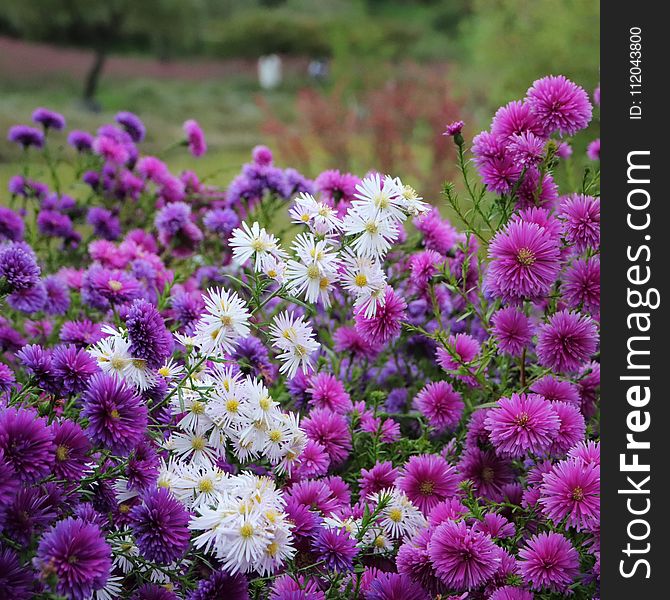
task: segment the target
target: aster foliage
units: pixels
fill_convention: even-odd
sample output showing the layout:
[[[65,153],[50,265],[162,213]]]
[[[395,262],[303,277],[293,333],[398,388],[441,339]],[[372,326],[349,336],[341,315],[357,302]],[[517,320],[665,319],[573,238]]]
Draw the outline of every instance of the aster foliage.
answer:
[[[524,99],[505,105],[468,149],[463,121],[452,122],[445,132],[455,143],[464,184],[445,186],[445,199],[466,226],[461,232],[440,214],[440,198],[426,200],[394,174],[324,172],[314,180],[275,165],[271,150],[261,146],[225,190],[210,186],[190,170],[176,175],[162,159],[141,152],[146,130],[139,117],[125,111],[94,133],[69,131],[63,116],[43,108],[32,114],[35,126],[15,125],[7,136],[32,156],[23,173],[12,178],[0,216],[0,518],[0,596],[15,598],[238,600],[440,598],[511,600],[597,597],[599,593],[599,175],[590,168],[579,189],[559,190],[556,175],[569,154],[567,138],[588,126],[593,110],[584,89],[559,76],[535,81]],[[196,159],[208,151],[205,133],[192,118],[184,123],[182,145]],[[69,163],[75,175],[71,186],[59,178]]]

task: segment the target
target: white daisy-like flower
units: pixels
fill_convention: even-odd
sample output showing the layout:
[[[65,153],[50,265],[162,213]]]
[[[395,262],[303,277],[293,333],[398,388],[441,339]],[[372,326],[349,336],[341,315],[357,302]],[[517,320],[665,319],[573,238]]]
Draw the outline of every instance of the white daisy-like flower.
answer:
[[[206,431],[189,431],[185,432],[174,432],[170,437],[167,442],[168,449],[172,450],[176,455],[182,459],[190,458],[192,463],[208,466],[214,464],[216,457],[215,449],[210,445]]]
[[[208,506],[217,502],[219,496],[225,492],[227,475],[215,466],[192,463],[184,466],[179,475],[175,480],[172,487],[175,497],[189,508],[197,508],[201,506]]]
[[[230,292],[220,288],[208,290],[207,294],[203,296],[205,303],[206,312],[202,315],[196,326],[194,336],[198,340],[198,344],[204,353],[215,353],[219,351],[228,352],[233,351],[237,340],[248,336],[250,332],[248,323],[251,316],[245,303],[234,291]]]
[[[385,300],[386,282],[386,275],[378,262],[372,258],[361,256],[357,256],[348,248],[340,255],[344,267],[340,273],[339,281],[343,288],[356,297],[355,306],[363,308],[366,317],[369,318],[375,315],[378,306],[383,304]]]
[[[404,492],[393,488],[384,490],[369,497],[376,505],[384,498],[388,501],[380,512],[377,521],[387,535],[395,540],[406,539],[414,535],[416,532],[427,524],[426,520],[423,514],[409,499]]]
[[[163,366],[158,369],[157,373],[162,377],[168,380],[174,380],[183,377],[184,371],[185,371],[184,366],[177,363],[171,357]]]
[[[278,357],[283,362],[279,372],[286,373],[292,378],[300,367],[306,373],[312,366],[311,355],[319,349],[320,345],[315,339],[312,327],[306,323],[303,317],[296,317],[292,314],[285,311],[275,317],[270,328],[270,334],[273,342],[273,346],[282,351]]]
[[[289,214],[293,223],[308,225],[318,212],[318,206],[319,204],[311,194],[301,193],[295,198],[293,206],[289,211]]]
[[[179,428],[185,431],[209,431],[214,423],[206,412],[207,403],[198,394],[182,388],[182,394],[176,394],[170,399],[170,404],[175,414],[185,413],[177,424]]]
[[[134,559],[139,556],[139,549],[135,543],[129,532],[127,534],[111,538],[111,544],[113,560],[113,566],[119,568],[123,574],[128,574],[134,569]]]
[[[379,218],[380,220],[401,221],[405,220],[406,216],[403,210],[404,201],[402,197],[402,188],[398,186],[393,178],[386,176],[382,179],[379,174],[372,174],[361,181],[356,187],[355,198],[352,202],[352,208],[365,218]]]
[[[114,600],[121,597],[124,588],[123,587],[122,582],[124,578],[117,575],[108,575],[107,581],[103,587],[93,592],[89,599],[92,600]]]
[[[124,378],[124,374],[132,359],[129,349],[131,344],[120,331],[105,325],[102,330],[108,337],[103,338],[90,348],[88,352],[97,362],[101,370],[105,373],[115,375]]]
[[[282,260],[273,256],[269,256],[263,261],[262,272],[268,277],[272,279],[281,285],[285,280],[285,275],[287,266],[285,261]]]
[[[343,229],[348,236],[357,236],[352,243],[353,250],[360,256],[370,257],[382,260],[392,245],[398,238],[399,232],[396,223],[379,215],[371,215],[362,213],[352,207],[347,213],[343,222]]]
[[[252,422],[258,422],[268,426],[279,412],[279,406],[277,402],[273,400],[266,386],[258,378],[247,378],[246,383],[247,401],[241,406],[241,414]]]
[[[278,239],[274,235],[267,233],[265,229],[260,227],[259,222],[254,222],[250,229],[246,222],[243,222],[241,228],[237,228],[233,231],[228,243],[233,249],[233,258],[236,263],[241,266],[245,264],[250,258],[255,257],[254,264],[254,271],[260,272],[263,260],[268,255],[281,253]]]
[[[428,203],[424,202],[422,197],[418,195],[415,189],[408,185],[403,185],[399,178],[395,178],[396,186],[401,190],[401,193],[403,208],[409,215],[416,216],[423,214],[429,211],[430,207]]]

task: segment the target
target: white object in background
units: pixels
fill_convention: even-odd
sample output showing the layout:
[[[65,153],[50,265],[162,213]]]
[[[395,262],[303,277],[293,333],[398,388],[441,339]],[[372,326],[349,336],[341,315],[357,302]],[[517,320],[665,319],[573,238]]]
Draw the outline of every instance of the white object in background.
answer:
[[[258,76],[260,86],[264,89],[273,89],[279,86],[282,80],[282,62],[280,57],[273,53],[272,55],[262,56],[258,60]]]

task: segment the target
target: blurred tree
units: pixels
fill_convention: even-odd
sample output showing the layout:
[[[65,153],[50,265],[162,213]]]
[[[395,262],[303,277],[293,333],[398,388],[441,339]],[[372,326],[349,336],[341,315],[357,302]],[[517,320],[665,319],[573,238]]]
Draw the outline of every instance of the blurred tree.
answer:
[[[177,52],[190,49],[197,45],[202,22],[206,18],[207,8],[217,0],[2,0],[3,18],[14,32],[29,39],[91,48],[94,52],[94,58],[83,84],[83,99],[89,107],[96,108],[95,96],[107,56],[110,51],[128,45],[135,48],[143,46],[165,59]]]

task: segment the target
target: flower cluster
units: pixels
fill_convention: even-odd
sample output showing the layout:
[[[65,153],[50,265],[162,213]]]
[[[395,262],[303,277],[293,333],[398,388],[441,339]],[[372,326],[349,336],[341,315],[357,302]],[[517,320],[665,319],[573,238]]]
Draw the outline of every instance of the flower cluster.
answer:
[[[469,149],[465,122],[453,121],[444,133],[454,143],[464,185],[445,184],[444,198],[464,226],[460,231],[439,210],[439,199],[426,200],[394,174],[322,172],[314,180],[276,165],[271,150],[260,145],[225,190],[205,183],[193,171],[175,172],[160,158],[143,153],[146,128],[138,116],[125,111],[93,133],[67,129],[64,117],[42,107],[33,113],[34,126],[16,125],[7,134],[29,160],[21,175],[10,178],[6,206],[0,206],[0,594],[18,600],[58,596],[80,600],[201,600],[390,599],[526,600],[564,597],[600,597],[599,305],[600,200],[597,168],[574,177],[568,138],[589,126],[593,109],[584,89],[561,76],[535,81],[524,98],[502,107]],[[182,146],[196,159],[207,152],[207,140],[196,120],[184,122]],[[559,182],[579,180],[581,188],[559,190]]]

